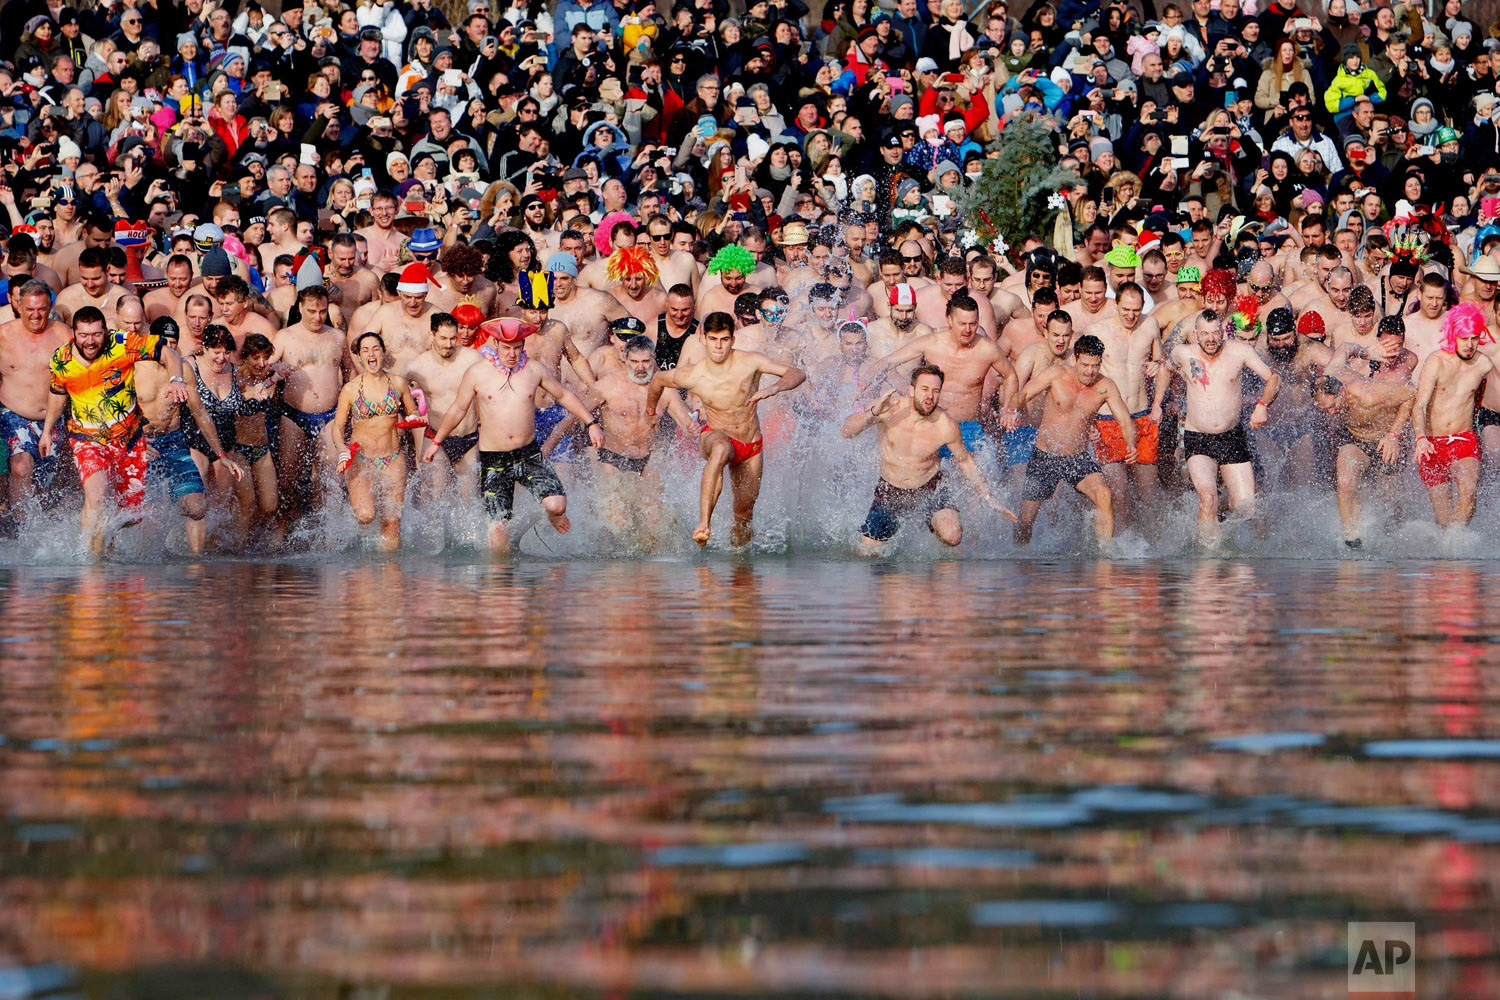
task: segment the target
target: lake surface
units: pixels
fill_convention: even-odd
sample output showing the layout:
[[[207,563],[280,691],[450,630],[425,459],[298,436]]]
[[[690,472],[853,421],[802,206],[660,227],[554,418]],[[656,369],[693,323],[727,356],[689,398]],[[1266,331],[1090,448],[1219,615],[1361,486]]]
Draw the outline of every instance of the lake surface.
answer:
[[[632,997],[661,996],[1344,997],[1347,920],[1416,921],[1420,997],[1500,997],[1500,563],[1227,561],[1123,563],[968,561],[905,564],[781,558],[490,564],[326,560],[0,569],[0,997]]]

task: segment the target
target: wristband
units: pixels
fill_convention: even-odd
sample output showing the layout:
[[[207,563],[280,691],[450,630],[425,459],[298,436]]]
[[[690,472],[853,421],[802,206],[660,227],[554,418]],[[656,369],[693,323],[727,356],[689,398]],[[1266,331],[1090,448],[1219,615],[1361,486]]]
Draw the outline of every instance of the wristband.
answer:
[[[179,376],[174,376],[169,379],[169,383],[178,383],[186,385],[186,381],[183,377]]]
[[[599,423],[598,418],[589,420],[584,426],[585,431],[586,430],[591,427],[597,426]]]
[[[1268,408],[1268,405],[1265,401],[1258,399],[1255,406],[1260,407],[1264,407]]]

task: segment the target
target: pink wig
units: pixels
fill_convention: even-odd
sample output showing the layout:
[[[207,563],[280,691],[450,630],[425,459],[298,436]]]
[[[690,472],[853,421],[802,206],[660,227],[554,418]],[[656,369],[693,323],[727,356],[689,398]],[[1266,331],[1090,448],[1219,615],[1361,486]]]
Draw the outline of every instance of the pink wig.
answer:
[[[635,223],[633,217],[624,211],[617,211],[608,214],[599,222],[594,235],[597,253],[602,257],[608,257],[613,249],[611,242],[612,235],[615,228],[620,222],[628,222]]]
[[[1441,349],[1448,353],[1456,353],[1456,343],[1459,338],[1477,337],[1482,344],[1492,342],[1494,338],[1488,329],[1482,310],[1474,303],[1462,303],[1450,310],[1441,327],[1442,334]]]

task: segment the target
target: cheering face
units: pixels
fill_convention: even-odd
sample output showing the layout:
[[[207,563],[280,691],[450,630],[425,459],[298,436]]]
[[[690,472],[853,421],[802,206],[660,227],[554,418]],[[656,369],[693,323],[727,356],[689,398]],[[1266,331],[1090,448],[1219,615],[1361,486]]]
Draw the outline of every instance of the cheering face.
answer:
[[[934,412],[938,405],[941,393],[941,381],[936,375],[928,374],[922,374],[910,388],[910,396],[914,411],[920,416],[925,417],[930,415]]]

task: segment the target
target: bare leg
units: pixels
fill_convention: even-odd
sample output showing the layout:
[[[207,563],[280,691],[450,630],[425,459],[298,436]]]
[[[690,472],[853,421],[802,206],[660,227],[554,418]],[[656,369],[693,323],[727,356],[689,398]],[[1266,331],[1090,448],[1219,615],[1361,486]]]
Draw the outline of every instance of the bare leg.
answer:
[[[510,549],[510,542],[508,530],[508,520],[492,521],[489,528],[488,537],[492,556],[499,556],[508,554]]]
[[[1463,525],[1469,524],[1475,512],[1475,497],[1481,466],[1480,460],[1476,458],[1464,458],[1455,462],[1452,467],[1453,479],[1457,493],[1457,503],[1453,515],[1454,522]]]
[[[9,479],[11,508],[19,514],[18,508],[36,495],[33,477],[35,469],[35,460],[27,452],[18,452],[10,455],[10,474]]]
[[[1094,524],[1097,542],[1102,546],[1112,539],[1114,527],[1113,497],[1109,486],[1101,474],[1091,474],[1078,483],[1076,487],[1079,493],[1091,500],[1096,507]]]
[[[732,455],[732,448],[727,437],[721,433],[710,431],[700,437],[700,450],[706,461],[700,487],[700,521],[692,536],[694,541],[701,546],[706,545],[711,536],[711,517],[723,487],[723,473]]]
[[[867,557],[873,557],[880,554],[886,547],[886,543],[876,539],[861,535],[857,545],[857,551],[859,555]]]
[[[1023,500],[1020,506],[1020,516],[1013,528],[1014,541],[1019,545],[1028,545],[1031,540],[1033,528],[1043,502],[1039,500]]]
[[[373,480],[367,463],[355,459],[346,471],[345,478],[351,509],[358,522],[362,525],[369,525],[375,521],[377,511]]]
[[[1154,538],[1157,533],[1158,520],[1155,516],[1160,504],[1161,492],[1159,473],[1155,465],[1137,464],[1129,467],[1131,492],[1130,503],[1132,523],[1135,528]]]
[[[753,536],[752,524],[754,509],[760,490],[763,467],[763,456],[757,455],[728,470],[733,493],[733,522],[730,539],[732,547],[739,548],[749,543]]]
[[[91,553],[97,558],[103,554],[105,537],[101,529],[101,524],[109,477],[107,472],[101,469],[82,481],[83,505],[81,520],[82,535],[87,539]]]
[[[407,472],[403,454],[398,452],[394,459],[378,473],[379,483],[381,518],[380,533],[382,550],[389,552],[399,550],[401,543],[401,518],[404,506]]]
[[[1339,512],[1345,543],[1359,541],[1359,524],[1360,512],[1357,492],[1363,475],[1369,465],[1370,458],[1356,445],[1346,444],[1339,449],[1336,459],[1336,491]]]
[[[1254,517],[1255,489],[1253,463],[1247,462],[1221,466],[1219,470],[1228,491],[1231,509],[1238,515],[1247,518]]]
[[[190,550],[195,554],[200,554],[204,551],[206,540],[206,522],[207,502],[204,493],[193,493],[181,498],[178,503],[180,512],[184,515],[186,535]]]
[[[930,523],[933,531],[939,541],[948,546],[955,547],[961,543],[963,535],[962,525],[958,511],[951,508],[943,508],[933,514]]]
[[[1451,484],[1447,483],[1442,483],[1428,488],[1436,524],[1441,527],[1446,527],[1453,521],[1454,511],[1454,503]]]
[[[1197,521],[1200,544],[1211,545],[1218,539],[1218,486],[1219,466],[1213,459],[1205,455],[1192,455],[1186,462],[1188,473],[1199,502]]]
[[[540,502],[543,509],[555,530],[560,534],[567,534],[571,527],[571,523],[566,513],[566,496],[561,493],[542,498]]]
[[[1101,473],[1112,498],[1113,505],[1119,512],[1120,520],[1124,523],[1129,523],[1134,514],[1134,506],[1133,498],[1128,499],[1126,463],[1120,462],[1101,465]],[[1084,492],[1080,487],[1079,493]]]

